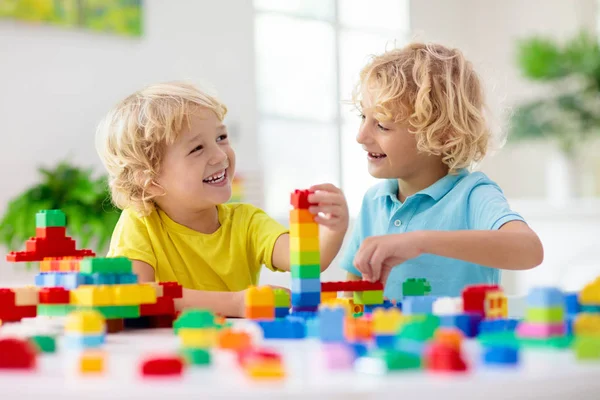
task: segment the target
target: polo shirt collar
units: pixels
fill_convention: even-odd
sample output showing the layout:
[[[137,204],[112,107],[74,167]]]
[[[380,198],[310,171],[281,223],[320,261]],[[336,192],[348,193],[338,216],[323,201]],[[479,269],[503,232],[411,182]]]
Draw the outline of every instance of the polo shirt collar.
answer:
[[[430,186],[414,194],[417,195],[425,195],[431,197],[433,200],[438,201],[450,191],[455,186],[458,181],[468,174],[467,169],[461,169],[455,174],[448,174]],[[374,194],[373,199],[389,196],[393,199],[397,199],[398,187],[398,183],[397,179],[388,179],[381,185],[378,188]]]

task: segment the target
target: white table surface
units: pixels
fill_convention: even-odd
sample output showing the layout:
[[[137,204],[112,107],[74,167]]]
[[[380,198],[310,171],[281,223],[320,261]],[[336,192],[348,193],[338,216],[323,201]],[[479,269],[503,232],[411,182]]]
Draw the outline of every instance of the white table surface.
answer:
[[[80,376],[75,368],[75,352],[59,348],[57,353],[40,355],[36,372],[12,372],[0,371],[0,391],[2,399],[22,398],[65,399],[99,398],[154,399],[183,398],[225,398],[244,399],[248,398],[367,399],[459,399],[476,398],[495,399],[529,398],[536,399],[600,399],[600,362],[577,362],[571,350],[524,350],[519,368],[491,368],[481,364],[478,343],[471,341],[465,342],[465,352],[471,368],[467,374],[456,376],[433,374],[424,370],[391,373],[385,376],[368,375],[351,371],[329,372],[322,367],[320,343],[313,339],[299,341],[269,340],[262,343],[282,352],[288,375],[283,381],[257,383],[246,378],[229,351],[215,350],[211,367],[188,367],[181,378],[159,379],[142,378],[139,374],[139,360],[150,354],[167,354],[178,350],[178,339],[171,329],[132,331],[109,335],[105,347],[107,354],[107,366],[105,375],[93,378]],[[49,332],[61,330],[56,321],[38,320],[27,321],[20,325],[5,325],[0,328],[0,336]],[[248,320],[234,323],[241,328],[251,329],[253,325]]]

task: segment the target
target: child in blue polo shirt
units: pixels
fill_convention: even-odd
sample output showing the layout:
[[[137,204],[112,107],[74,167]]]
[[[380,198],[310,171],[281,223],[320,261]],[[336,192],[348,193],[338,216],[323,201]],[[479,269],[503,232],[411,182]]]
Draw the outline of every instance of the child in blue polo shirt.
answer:
[[[542,262],[543,250],[540,240],[519,214],[511,210],[499,186],[481,172],[469,172],[469,168],[485,156],[490,138],[490,132],[484,116],[484,98],[481,83],[471,64],[460,51],[439,45],[415,43],[401,49],[389,51],[373,58],[361,72],[354,99],[361,112],[362,123],[356,139],[367,153],[369,174],[383,180],[366,192],[353,234],[341,264],[349,273],[349,279],[382,280],[385,284],[385,295],[391,299],[401,299],[402,283],[408,278],[425,278],[431,283],[432,295],[457,296],[467,284],[499,284],[501,269],[520,270],[533,268]]]

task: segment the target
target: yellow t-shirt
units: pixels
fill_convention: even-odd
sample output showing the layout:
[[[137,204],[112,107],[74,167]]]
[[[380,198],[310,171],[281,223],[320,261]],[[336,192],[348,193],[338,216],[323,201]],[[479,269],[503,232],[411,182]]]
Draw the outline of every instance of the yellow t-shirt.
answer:
[[[141,217],[132,209],[124,209],[113,233],[108,257],[122,256],[148,263],[154,268],[156,281],[177,281],[185,288],[210,291],[240,291],[257,284],[262,264],[273,270],[272,259],[273,248],[278,237],[288,230],[258,208],[248,204],[223,204],[217,206],[221,227],[213,234],[204,234],[174,222],[163,210],[156,210],[146,217]]]

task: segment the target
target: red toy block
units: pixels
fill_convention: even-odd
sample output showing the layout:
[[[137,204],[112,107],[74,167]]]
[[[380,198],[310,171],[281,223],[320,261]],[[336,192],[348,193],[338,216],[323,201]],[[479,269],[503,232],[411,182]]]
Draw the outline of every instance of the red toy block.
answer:
[[[150,316],[151,326],[154,328],[172,328],[173,326],[173,322],[175,321],[176,317],[173,315],[153,315],[155,316]]]
[[[144,316],[173,315],[175,312],[174,302],[173,298],[163,296],[158,298],[154,304],[140,304],[140,316]]]
[[[291,198],[290,202],[294,209],[308,209],[311,204],[314,203],[309,203],[308,198],[309,194],[311,194],[314,192],[307,190],[300,190],[296,189],[295,191],[291,193]]]
[[[483,318],[485,315],[485,303],[486,293],[490,291],[496,291],[501,288],[497,285],[472,285],[465,288],[462,293],[463,303],[463,309],[465,313],[475,313],[481,315]]]
[[[184,362],[182,358],[177,356],[158,356],[156,357],[150,357],[142,361],[141,368],[141,374],[144,376],[181,376],[183,372]]]
[[[36,347],[26,340],[11,338],[0,339],[0,369],[35,369],[36,363]]]
[[[173,299],[178,298],[182,298],[183,294],[182,293],[182,287],[179,283],[175,282],[159,282],[159,283],[163,288],[163,296],[173,298]]]
[[[428,370],[438,372],[466,372],[468,368],[461,355],[459,350],[448,344],[444,343],[432,343],[429,347],[426,353],[425,363]]]
[[[35,318],[37,315],[37,306],[35,305],[30,305],[28,306],[19,306],[15,307],[15,312],[19,319],[20,320],[24,318]]]
[[[39,304],[70,304],[70,291],[64,288],[60,287],[49,287],[40,289],[39,294]]]
[[[383,290],[383,284],[380,282],[356,281],[341,281],[337,282],[321,282],[321,292],[333,292],[348,291],[346,292]]]
[[[83,249],[77,250],[69,254],[46,254],[38,252],[18,251],[20,252],[10,252],[6,257],[7,262],[32,262],[41,261],[45,258],[50,257],[59,257],[63,256],[65,257],[69,256],[78,257],[94,257],[95,253],[91,250],[87,249]]]
[[[50,227],[42,228],[38,227],[36,230],[36,238],[43,238],[52,240],[63,239],[66,237],[66,227]]]
[[[124,330],[124,320],[122,319],[109,319],[107,320],[106,321],[106,332],[109,333],[116,333],[120,332]]]
[[[75,242],[73,239],[69,238],[56,239],[42,238],[35,237],[30,239],[26,243],[26,251],[31,252],[45,254],[56,257],[70,254],[76,250]]]
[[[15,294],[12,289],[6,288],[0,288],[0,309],[15,306]]]
[[[246,364],[250,361],[259,360],[264,360],[281,361],[281,355],[273,350],[264,348],[251,348],[244,351],[238,352],[237,357],[238,362],[240,366],[244,366]]]

